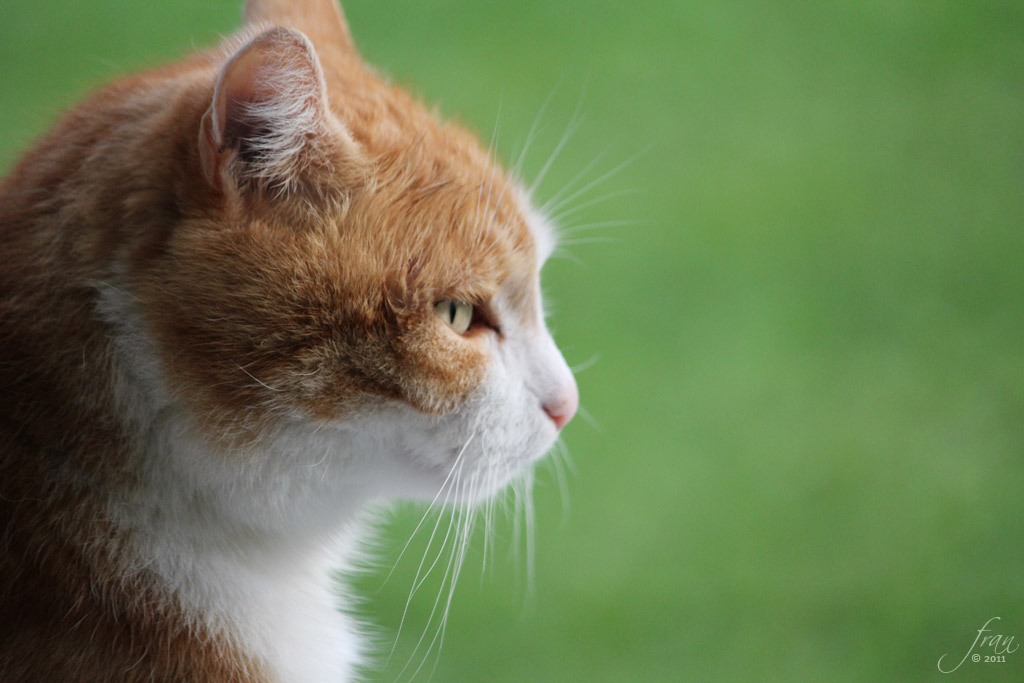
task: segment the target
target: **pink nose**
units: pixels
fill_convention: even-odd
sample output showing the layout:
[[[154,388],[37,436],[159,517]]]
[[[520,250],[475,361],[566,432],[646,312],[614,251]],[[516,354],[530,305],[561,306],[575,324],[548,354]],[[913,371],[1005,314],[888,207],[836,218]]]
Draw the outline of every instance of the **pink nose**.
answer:
[[[557,429],[561,430],[574,416],[578,407],[578,391],[574,382],[568,389],[563,391],[561,395],[552,401],[543,405],[543,409],[555,424]]]

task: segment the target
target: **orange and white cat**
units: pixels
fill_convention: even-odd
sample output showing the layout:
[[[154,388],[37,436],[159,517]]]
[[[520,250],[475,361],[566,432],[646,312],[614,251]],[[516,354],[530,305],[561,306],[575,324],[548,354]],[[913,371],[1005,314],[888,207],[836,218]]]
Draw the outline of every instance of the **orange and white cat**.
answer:
[[[0,681],[296,681],[347,681],[360,659],[360,641],[329,576],[353,550],[361,511],[372,501],[394,497],[433,500],[439,493],[467,505],[492,495],[549,449],[577,406],[577,385],[544,324],[538,271],[554,245],[554,235],[522,189],[460,128],[443,122],[361,62],[334,0],[259,0],[246,4],[244,29],[220,48],[106,87],[70,113],[21,160],[0,186]]]

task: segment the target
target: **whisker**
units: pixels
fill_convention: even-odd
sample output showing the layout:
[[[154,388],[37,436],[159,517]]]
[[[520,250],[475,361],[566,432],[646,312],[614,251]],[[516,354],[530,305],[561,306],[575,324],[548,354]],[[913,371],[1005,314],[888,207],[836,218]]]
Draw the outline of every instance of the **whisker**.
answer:
[[[519,560],[519,549],[522,532],[519,513],[521,504],[518,488],[518,477],[511,483],[512,510],[511,514],[513,527],[512,532],[512,542],[510,550],[516,573],[516,579],[517,583],[521,580]]]
[[[585,265],[579,258],[567,250],[559,248],[556,248],[549,258],[556,260],[564,260],[569,261],[581,267]]]
[[[498,506],[499,497],[492,497],[489,501],[490,505],[488,510],[489,518],[487,521],[488,533],[494,535],[495,525],[495,518]],[[496,467],[490,467],[488,477],[489,490],[493,490],[497,488],[497,481],[499,477],[499,473]],[[492,542],[489,549],[490,551],[489,556],[485,554],[483,561],[486,564],[489,558],[492,567],[494,564],[494,554],[496,544]],[[502,496],[505,495],[503,491]]]
[[[434,537],[442,519],[440,513],[430,538],[426,547],[424,550],[424,554],[413,581],[413,587],[408,595],[390,653],[387,661],[389,662],[395,651],[399,642],[412,600],[419,586],[422,582],[419,580],[423,566],[433,544]],[[438,556],[439,558],[447,543],[448,536],[446,532],[445,538],[438,550]],[[436,557],[428,572],[432,570],[437,561]],[[447,504],[447,495],[444,503]]]
[[[394,655],[413,597],[427,577],[436,565],[447,544],[452,525],[450,521],[447,531],[434,561],[424,574],[423,568],[441,523],[442,517],[439,513],[438,517],[430,536],[413,580],[413,585],[405,604],[400,622],[388,660]],[[446,506],[453,491],[458,489],[461,485],[462,457],[473,438],[472,434],[460,451],[442,489],[447,488],[442,509]],[[415,530],[406,545],[408,546],[416,532]],[[431,504],[431,508],[437,499],[437,495]],[[426,513],[420,523],[425,519]],[[454,474],[454,479],[450,479]]]
[[[526,591],[524,599],[524,608],[533,606],[535,597],[535,522],[532,491],[533,487],[533,470],[527,470],[523,477],[523,504],[526,552]]]
[[[499,102],[495,125],[489,144],[486,158],[491,159],[496,141],[501,114],[501,100],[499,97]],[[482,215],[480,210],[483,193],[484,183],[487,177],[487,167],[482,170],[479,184],[477,206],[477,215]],[[490,191],[488,186],[488,196]]]
[[[582,363],[571,367],[571,371],[575,374],[580,373],[592,367],[600,360],[601,356],[598,352],[592,355],[592,356]],[[559,442],[561,442],[561,437],[559,437]]]
[[[396,678],[400,678],[409,668],[413,663],[424,641],[432,623],[433,623],[443,587],[448,578],[451,566],[454,556],[454,551],[450,555],[443,575],[442,576],[438,594],[430,613],[419,638],[408,659]],[[449,530],[452,528],[457,512],[456,510],[451,510]],[[410,680],[415,677],[416,674],[422,666],[422,662],[419,667],[413,671]],[[445,546],[443,545],[437,556],[439,558]],[[424,656],[430,654],[428,649]]]
[[[320,467],[328,458],[330,453],[330,449],[324,449],[322,456],[314,463],[308,464],[303,467],[310,469],[315,469]],[[321,483],[323,479],[323,476],[324,472],[321,477]]]
[[[542,167],[537,176],[529,188],[527,194],[532,196],[543,181],[550,168],[564,147],[575,132],[582,124],[582,119],[580,115],[585,93],[585,89],[579,100],[567,126],[566,131],[548,159]]]
[[[609,200],[623,196],[634,195],[640,194],[642,191],[636,188],[623,188],[593,198],[571,207],[559,213],[551,215],[551,219],[556,225],[562,223],[568,217],[582,210]]]
[[[424,641],[437,612],[446,582],[450,587],[449,604],[461,563],[459,550],[460,542],[460,533],[464,534],[463,528],[465,515],[469,514],[467,506],[457,504],[452,513],[449,531],[454,524],[456,531],[456,535],[452,545],[447,565],[438,590],[438,594],[435,600],[423,631],[406,665],[399,674],[399,678],[408,669]],[[416,676],[425,664],[441,631],[439,621],[439,628],[428,645],[420,664],[412,673],[410,680]],[[467,483],[460,480],[456,499],[465,499],[464,492]],[[471,475],[471,482],[475,477]]]
[[[455,516],[452,515],[437,555],[433,562],[427,570],[421,577],[418,571],[413,583],[413,587],[410,593],[409,600],[415,594],[427,579],[429,575],[437,564],[444,550],[448,543],[453,527],[457,529],[454,525]],[[426,558],[427,554],[425,553],[420,566],[421,570]],[[455,503],[457,506],[458,493],[455,498]],[[429,551],[430,543],[428,542],[427,550]],[[445,506],[448,502],[446,497]]]
[[[240,370],[257,383],[270,391],[279,392],[283,391],[283,390],[271,386],[260,380],[250,373],[242,366],[236,363],[236,365]]]
[[[545,215],[552,215],[556,214],[558,209],[568,201],[561,198],[574,187],[579,182],[611,151],[612,147],[608,147],[603,150],[581,170],[566,184],[543,204],[539,211]],[[575,194],[570,199],[575,198]]]
[[[391,569],[378,589],[378,593],[386,584],[394,572],[413,539],[417,534],[427,517],[434,508],[439,498],[448,486],[456,470],[459,466],[462,459],[463,455],[475,436],[471,434],[461,449],[439,490],[430,503],[398,555]]]
[[[554,204],[554,198],[545,205],[544,209],[546,213],[557,213],[558,209],[602,183],[609,179],[626,168],[637,160],[651,149],[651,145],[649,145],[629,157],[604,173],[600,176],[561,200]]]
[[[487,568],[487,563],[488,553],[491,549],[490,537],[492,532],[492,514],[494,507],[494,503],[495,495],[489,495],[484,504],[484,511],[483,515],[484,523],[484,536],[480,579],[482,584]],[[488,464],[487,469],[487,491],[493,491],[493,467]]]
[[[571,226],[564,228],[558,230],[560,236],[597,229],[616,227],[630,227],[644,225],[645,221],[635,220],[607,220]]]
[[[497,145],[499,137],[502,111],[502,99],[500,97],[498,107],[495,125],[489,146],[487,155],[489,160],[492,164],[496,162],[497,154]],[[488,180],[487,193],[484,201],[483,216],[490,212],[490,201],[494,178],[494,174],[492,172]]]
[[[438,641],[438,648],[435,658],[434,666],[431,673],[431,678],[440,660],[448,619],[456,585],[466,558],[475,526],[476,518],[476,508],[467,505],[467,510],[461,536],[461,541],[458,546],[457,559],[449,585],[449,594],[441,618],[438,631],[434,638]],[[475,472],[471,480],[470,501],[475,500],[479,481],[479,472]]]
[[[588,424],[598,432],[603,433],[603,429],[599,422],[593,416],[584,406],[580,405],[579,404],[577,412]]]
[[[562,510],[562,517],[559,525],[559,529],[563,530],[567,527],[570,513],[570,503],[566,473],[562,463],[563,456],[568,453],[568,447],[560,435],[556,442],[556,446],[555,451],[550,460],[554,469],[559,490]]]
[[[510,176],[518,179],[522,164],[525,160],[528,149],[541,130],[538,126],[543,116],[546,112],[561,82],[555,84],[555,85],[542,103],[540,108],[533,121],[526,136],[526,140],[518,157],[510,172]]]
[[[566,247],[590,244],[596,244],[619,243],[623,241],[619,238],[609,237],[587,237],[568,240],[559,240],[559,247]]]

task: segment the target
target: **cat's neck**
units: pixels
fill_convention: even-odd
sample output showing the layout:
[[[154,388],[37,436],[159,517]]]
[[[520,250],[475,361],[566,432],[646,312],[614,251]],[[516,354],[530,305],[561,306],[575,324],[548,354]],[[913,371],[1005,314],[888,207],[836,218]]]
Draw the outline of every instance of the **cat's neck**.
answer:
[[[110,523],[131,540],[124,564],[125,573],[141,572],[175,602],[182,611],[268,667],[283,680],[322,681],[348,680],[363,656],[355,622],[344,613],[350,601],[331,580],[334,571],[352,567],[358,558],[363,529],[368,525],[365,508],[373,492],[382,488],[365,461],[376,445],[363,430],[326,429],[315,437],[283,427],[263,435],[258,444],[240,445],[231,453],[200,435],[194,417],[186,414],[171,401],[158,397],[149,411],[136,408],[137,418],[147,426],[137,432],[139,458],[133,461],[132,485],[110,494],[107,503]]]
[[[320,681],[349,680],[362,656],[356,625],[343,611],[351,605],[348,597],[332,581],[332,572],[352,566],[360,542],[365,495],[355,487],[332,486],[328,462],[318,463],[313,451],[280,452],[273,444],[252,455],[248,471],[232,473],[220,454],[187,435],[188,425],[172,425],[178,418],[171,412],[161,420],[159,442],[152,446],[137,488],[110,502],[115,526],[131,529],[132,547],[147,577],[154,577],[182,611],[266,666],[283,680]],[[271,461],[283,457],[296,467],[288,474]],[[210,467],[195,468],[196,461],[206,459]]]

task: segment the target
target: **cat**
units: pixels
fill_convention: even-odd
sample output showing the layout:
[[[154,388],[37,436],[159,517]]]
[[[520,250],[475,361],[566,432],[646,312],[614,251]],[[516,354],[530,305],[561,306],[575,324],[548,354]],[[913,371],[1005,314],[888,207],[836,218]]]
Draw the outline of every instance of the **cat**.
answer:
[[[109,85],[71,111],[18,162],[0,189],[0,681],[236,681],[344,681],[356,676],[367,648],[329,573],[352,560],[364,510],[375,501],[398,498],[472,505],[488,499],[547,452],[578,407],[577,384],[545,325],[538,271],[555,246],[556,233],[518,184],[469,133],[437,117],[360,60],[339,6],[332,0],[249,0],[240,32],[218,48]]]

